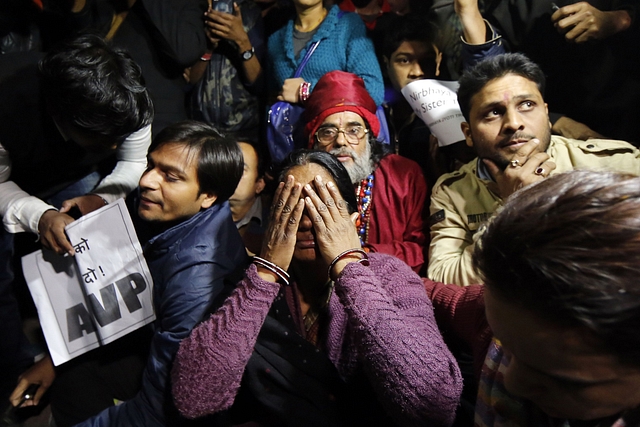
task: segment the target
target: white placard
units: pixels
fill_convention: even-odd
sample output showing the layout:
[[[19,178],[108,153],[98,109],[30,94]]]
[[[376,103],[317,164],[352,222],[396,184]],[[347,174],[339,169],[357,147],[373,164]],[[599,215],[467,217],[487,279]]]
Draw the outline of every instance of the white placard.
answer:
[[[65,230],[75,250],[75,256],[59,256],[48,250],[38,251],[22,258],[24,275],[38,310],[40,321],[54,365],[58,365],[101,345],[107,344],[155,320],[152,299],[152,279],[124,201],[120,200],[82,217],[67,226]]]
[[[459,85],[457,81],[444,81],[427,79],[411,82],[402,89],[402,93],[417,116],[421,118],[429,128],[432,134],[436,136],[439,146],[446,146],[461,141],[465,139],[459,124],[465,121],[459,106],[456,92]]]

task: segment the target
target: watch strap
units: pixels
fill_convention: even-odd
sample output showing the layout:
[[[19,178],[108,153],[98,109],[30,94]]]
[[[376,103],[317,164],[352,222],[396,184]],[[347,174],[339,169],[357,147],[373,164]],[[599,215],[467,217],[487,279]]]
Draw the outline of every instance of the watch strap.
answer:
[[[255,50],[253,46],[252,45],[251,49],[242,52],[241,56],[244,61],[248,61],[249,60],[254,56],[255,52]]]

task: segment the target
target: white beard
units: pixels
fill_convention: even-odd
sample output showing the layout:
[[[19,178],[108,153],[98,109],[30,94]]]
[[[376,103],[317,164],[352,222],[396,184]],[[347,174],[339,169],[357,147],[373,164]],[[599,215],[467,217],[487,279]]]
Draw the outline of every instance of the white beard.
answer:
[[[371,160],[371,144],[367,141],[363,141],[366,145],[364,153],[360,156],[353,150],[347,147],[336,148],[330,151],[330,154],[335,156],[347,154],[351,156],[353,160],[353,164],[345,165],[345,167],[349,175],[353,185],[358,184],[369,176],[373,172],[374,168],[373,162]]]

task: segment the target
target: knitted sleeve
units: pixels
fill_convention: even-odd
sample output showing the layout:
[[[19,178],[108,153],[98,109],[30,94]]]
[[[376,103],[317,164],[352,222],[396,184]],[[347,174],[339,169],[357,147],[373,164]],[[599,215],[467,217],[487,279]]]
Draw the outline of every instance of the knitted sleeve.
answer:
[[[357,263],[348,264],[336,282],[335,291],[348,315],[350,324],[355,331],[355,343],[360,362],[381,403],[398,424],[403,426],[424,425],[449,425],[453,422],[462,387],[462,380],[456,361],[446,346],[435,322],[432,306],[419,277],[402,261],[387,255],[371,254],[371,267],[366,267]]]
[[[472,285],[465,287],[454,285],[448,285],[432,281],[427,278],[422,278],[423,282],[428,295],[432,301],[436,320],[443,334],[448,335],[449,332],[469,346],[473,353],[475,374],[478,379],[492,336],[492,332],[485,317],[484,294],[484,285]]]
[[[256,266],[252,265],[247,269],[245,277],[217,311],[210,318],[194,328],[190,336],[182,341],[174,363],[172,372],[173,394],[176,406],[185,417],[194,418],[218,412],[231,407],[238,392],[243,374],[269,309],[280,289],[280,285],[262,280],[257,274]]]

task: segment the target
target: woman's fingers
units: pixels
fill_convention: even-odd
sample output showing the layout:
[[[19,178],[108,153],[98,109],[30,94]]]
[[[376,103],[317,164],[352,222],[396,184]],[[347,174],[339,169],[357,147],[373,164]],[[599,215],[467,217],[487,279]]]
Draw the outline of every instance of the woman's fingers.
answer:
[[[311,196],[307,196],[304,201],[309,217],[313,223],[313,227],[316,233],[316,236],[323,236],[327,231],[325,220],[318,210]]]
[[[292,188],[287,199],[283,208],[280,215],[280,222],[284,224],[288,221],[295,209],[299,203],[302,190],[302,185],[299,183],[295,183]]]
[[[305,205],[321,246],[321,252],[330,258],[347,249],[360,246],[360,244],[354,224],[351,220],[346,204],[334,183],[330,182],[325,184],[318,175],[314,180],[315,191],[311,184],[305,185],[305,192],[307,196],[305,200]]]
[[[325,205],[327,211],[335,222],[349,217],[347,207],[345,202],[336,186],[332,181],[325,184],[320,176],[316,176],[314,180],[315,190],[310,186],[310,190],[306,190],[307,194],[311,197],[319,211],[319,212],[323,212],[319,204],[321,203]]]
[[[335,202],[336,210],[337,208],[338,213],[341,217],[346,219],[350,217],[346,201],[344,200],[337,187],[334,183],[330,182],[326,184],[329,192],[329,193]]]
[[[284,182],[279,183],[278,187],[274,195],[272,207],[271,212],[271,216],[270,221],[273,223],[277,222],[284,207],[289,196],[291,189],[294,184],[294,178],[290,174]]]
[[[336,200],[333,196],[328,189],[329,184],[334,185],[331,182],[325,183],[320,175],[315,177],[314,183],[321,201],[327,206],[329,212],[334,220],[337,220],[342,217],[338,209],[336,204]]]
[[[294,184],[292,176],[289,176],[286,182],[280,184],[275,194],[272,209],[271,219],[266,234],[261,253],[262,257],[286,270],[288,269],[294,249],[296,241],[296,236],[299,224],[304,208],[304,202],[299,198],[303,187],[298,183]]]
[[[313,213],[310,212],[310,216],[315,225],[317,219],[325,223],[333,223],[334,219],[329,211],[328,205],[323,202],[310,184],[305,184],[305,192],[307,195],[307,197],[313,206]],[[333,200],[329,203],[333,204]],[[315,218],[317,214],[318,218]]]

